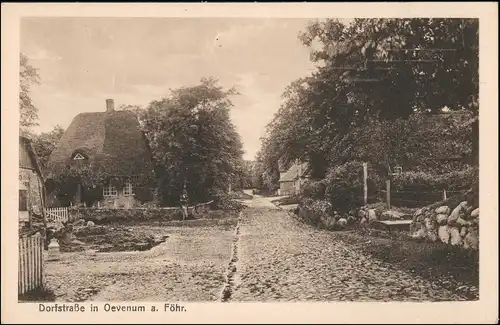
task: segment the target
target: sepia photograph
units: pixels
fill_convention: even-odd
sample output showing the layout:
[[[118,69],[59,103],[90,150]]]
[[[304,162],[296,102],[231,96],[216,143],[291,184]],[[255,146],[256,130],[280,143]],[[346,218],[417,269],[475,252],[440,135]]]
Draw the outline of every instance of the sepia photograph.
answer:
[[[482,299],[479,288],[497,284],[480,282],[480,198],[479,137],[480,87],[480,18],[471,17],[368,18],[354,15],[350,18],[319,17],[158,17],[64,16],[20,18],[18,64],[19,148],[18,185],[18,200],[17,303],[37,305],[37,311],[46,315],[55,304],[104,303],[104,311],[121,311],[118,302],[159,302],[162,311],[186,312],[183,303],[296,302],[476,302]],[[142,311],[139,304],[125,311]]]

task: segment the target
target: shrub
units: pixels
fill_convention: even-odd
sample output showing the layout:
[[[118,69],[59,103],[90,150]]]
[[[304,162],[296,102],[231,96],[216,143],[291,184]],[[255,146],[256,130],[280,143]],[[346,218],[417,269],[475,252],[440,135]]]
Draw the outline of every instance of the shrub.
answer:
[[[450,196],[462,194],[467,190],[471,188],[477,188],[479,180],[478,167],[470,167],[464,170],[451,172],[445,174],[437,175],[427,172],[406,172],[393,178],[391,182],[391,199],[393,203],[400,202],[407,206],[426,204],[438,201],[442,199],[442,191],[446,190]]]
[[[321,200],[314,200],[309,198],[305,198],[300,201],[299,205],[298,214],[299,218],[303,220],[305,223],[321,228],[328,228],[328,220],[333,214],[333,209],[329,201]]]
[[[440,175],[436,175],[431,173],[421,172],[406,172],[394,177],[391,182],[391,187],[394,189],[400,189],[409,188],[427,190],[425,189],[443,190],[447,190],[451,191],[467,189],[473,186],[474,183],[478,182],[478,167],[469,167],[469,168]]]
[[[302,195],[305,197],[316,199],[320,199],[320,200],[325,198],[325,194],[326,186],[324,182],[322,181],[309,180],[304,183],[303,188]]]
[[[212,206],[211,204],[212,209],[221,210],[240,210],[244,208],[243,204],[234,200],[230,195],[226,194],[217,194],[219,195],[215,195],[214,194]]]
[[[329,201],[336,210],[340,212],[346,212],[350,209],[357,206],[363,205],[363,162],[352,161],[339,166],[334,167],[330,169],[324,182],[326,184],[325,195],[325,199]],[[383,187],[384,180],[374,168],[369,163],[368,168],[368,177],[367,181],[368,187],[368,196],[372,198],[379,196],[379,189]]]

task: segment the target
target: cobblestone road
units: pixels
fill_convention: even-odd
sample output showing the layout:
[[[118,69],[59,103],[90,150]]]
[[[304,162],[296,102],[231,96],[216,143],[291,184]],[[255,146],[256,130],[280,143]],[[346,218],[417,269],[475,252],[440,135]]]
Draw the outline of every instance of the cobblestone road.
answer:
[[[439,287],[424,279],[395,268],[364,255],[358,250],[344,244],[337,233],[317,230],[300,222],[282,210],[277,208],[265,198],[255,197],[251,202],[249,208],[245,210],[239,223],[238,236],[233,252],[237,260],[231,271],[231,296],[227,301],[405,301],[430,301],[465,300],[465,298]]]

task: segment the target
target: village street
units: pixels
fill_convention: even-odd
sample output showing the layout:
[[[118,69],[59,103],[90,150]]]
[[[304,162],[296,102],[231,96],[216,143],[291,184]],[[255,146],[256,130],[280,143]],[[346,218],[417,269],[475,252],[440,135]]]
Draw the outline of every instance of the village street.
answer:
[[[344,244],[342,237],[350,234],[317,230],[302,223],[286,212],[275,207],[268,199],[256,197],[250,202],[250,208],[244,211],[244,216],[239,226],[239,236],[237,252],[238,260],[235,276],[235,287],[230,301],[270,301],[274,300],[291,301],[297,300],[336,301],[429,301],[460,300],[464,299],[442,288],[436,287],[429,282],[363,255],[356,247]]]
[[[443,288],[438,287],[423,279],[362,254],[360,249],[351,244],[347,245],[343,240],[349,233],[330,232],[318,230],[299,222],[290,214],[274,206],[269,199],[257,196],[246,202],[249,207],[242,212],[238,222],[217,227],[156,227],[156,232],[170,235],[166,242],[146,252],[110,253],[98,253],[94,256],[83,253],[65,253],[60,261],[47,263],[46,281],[55,294],[57,300],[68,301],[123,301],[127,300],[142,301],[296,301],[305,300],[328,301],[436,301],[465,299]],[[365,241],[357,245],[367,245]]]

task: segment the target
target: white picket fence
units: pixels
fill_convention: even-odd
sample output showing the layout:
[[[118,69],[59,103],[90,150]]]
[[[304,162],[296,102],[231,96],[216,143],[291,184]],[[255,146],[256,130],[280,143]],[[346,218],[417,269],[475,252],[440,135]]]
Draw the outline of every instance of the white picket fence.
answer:
[[[43,284],[43,236],[39,233],[29,235],[24,235],[19,237],[19,251],[18,274],[18,294],[24,294],[28,292],[42,288]]]
[[[52,223],[63,222],[67,222],[69,219],[69,215],[68,208],[66,207],[60,207],[56,208],[46,208],[45,211],[46,217],[48,222]]]

